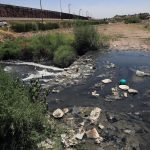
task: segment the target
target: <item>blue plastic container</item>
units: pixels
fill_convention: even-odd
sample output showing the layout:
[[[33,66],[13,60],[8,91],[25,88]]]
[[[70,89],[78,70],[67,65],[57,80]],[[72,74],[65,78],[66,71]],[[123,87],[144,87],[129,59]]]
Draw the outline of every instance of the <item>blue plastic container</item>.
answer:
[[[128,82],[124,79],[121,79],[120,81],[120,85],[126,85],[127,83]]]

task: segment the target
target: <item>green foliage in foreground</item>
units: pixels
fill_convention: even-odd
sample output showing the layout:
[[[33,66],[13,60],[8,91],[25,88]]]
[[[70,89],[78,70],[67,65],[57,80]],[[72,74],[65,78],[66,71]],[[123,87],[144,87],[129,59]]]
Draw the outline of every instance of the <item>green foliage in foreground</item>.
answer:
[[[29,88],[25,86],[19,81],[15,80],[7,74],[0,70],[0,145],[1,149],[7,150],[8,149],[12,150],[31,149],[35,149],[37,144],[44,136],[46,128],[46,121],[45,117],[46,109],[45,100],[38,97],[37,96],[36,92],[38,92],[37,87],[35,87]],[[35,102],[32,95],[36,96],[36,100]]]
[[[54,54],[54,61],[55,65],[59,66],[60,67],[66,67],[70,65],[76,58],[77,54],[76,56],[76,52],[73,47],[66,45],[65,45],[58,47],[58,48]]]

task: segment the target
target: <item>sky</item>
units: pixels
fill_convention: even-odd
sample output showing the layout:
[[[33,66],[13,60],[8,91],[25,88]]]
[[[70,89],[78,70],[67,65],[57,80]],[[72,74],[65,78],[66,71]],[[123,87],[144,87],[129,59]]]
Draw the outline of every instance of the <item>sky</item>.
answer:
[[[68,12],[68,4],[71,4],[70,8],[72,14],[79,14],[79,10],[82,9],[81,14],[85,16],[86,16],[87,13],[88,15],[94,18],[108,18],[112,17],[116,15],[125,15],[139,13],[146,12],[150,13],[150,0],[47,0],[42,0],[43,8],[44,9],[52,10],[56,11],[60,11],[60,1],[61,1],[62,4],[62,8],[63,12]],[[0,3],[6,4],[10,4],[27,7],[40,8],[39,1],[41,0],[0,0]]]

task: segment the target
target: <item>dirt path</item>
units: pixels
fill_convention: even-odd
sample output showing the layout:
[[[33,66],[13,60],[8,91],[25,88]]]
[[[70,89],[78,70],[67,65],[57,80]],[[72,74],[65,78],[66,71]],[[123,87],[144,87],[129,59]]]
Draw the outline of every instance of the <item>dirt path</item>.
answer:
[[[110,48],[112,49],[125,50],[144,50],[150,50],[150,31],[144,29],[144,25],[140,24],[127,24],[120,23],[116,24],[113,24],[105,25],[98,27],[99,32],[104,34],[107,35],[111,36],[113,39],[110,44]]]

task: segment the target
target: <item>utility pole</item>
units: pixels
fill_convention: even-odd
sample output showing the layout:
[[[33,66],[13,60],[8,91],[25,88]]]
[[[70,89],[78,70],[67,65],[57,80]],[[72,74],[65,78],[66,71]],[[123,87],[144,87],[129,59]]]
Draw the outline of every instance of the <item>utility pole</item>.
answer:
[[[43,23],[43,13],[42,4],[42,0],[40,0],[40,4],[41,12],[42,17],[41,15],[42,21],[42,25]]]
[[[79,9],[79,20],[81,16],[81,14],[80,16],[82,9]]]
[[[60,19],[62,19],[62,5],[61,0],[60,1]]]
[[[71,12],[71,4],[68,4],[69,15],[69,19],[70,21],[70,17],[71,15],[70,16]]]
[[[86,18],[89,19],[89,13],[90,12],[86,11]]]

